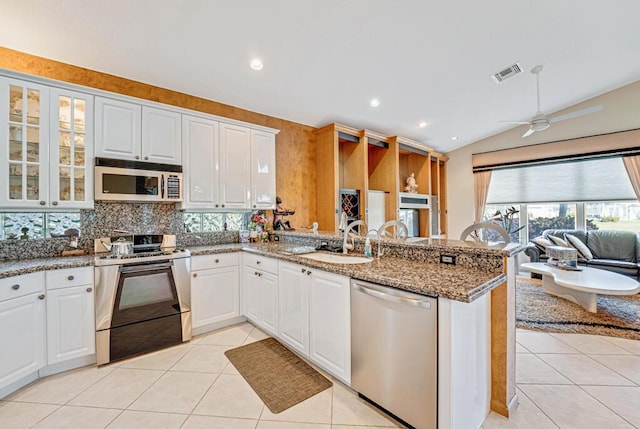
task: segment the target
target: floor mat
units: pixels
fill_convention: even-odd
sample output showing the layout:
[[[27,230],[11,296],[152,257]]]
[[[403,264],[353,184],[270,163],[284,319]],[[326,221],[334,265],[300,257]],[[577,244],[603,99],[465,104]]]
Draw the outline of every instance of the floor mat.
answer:
[[[266,405],[272,413],[277,414],[298,403],[303,401],[332,386],[331,382],[305,362],[273,338],[268,338],[263,340],[229,350],[224,353],[227,357]]]

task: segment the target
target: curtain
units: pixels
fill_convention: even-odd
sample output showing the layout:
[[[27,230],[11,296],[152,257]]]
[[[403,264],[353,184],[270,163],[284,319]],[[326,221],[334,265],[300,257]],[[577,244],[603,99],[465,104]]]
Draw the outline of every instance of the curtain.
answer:
[[[474,223],[480,223],[482,220],[486,204],[492,172],[490,171],[481,171],[473,174],[474,180],[474,202],[475,214]]]
[[[640,156],[628,156],[623,158],[623,162],[629,178],[632,187],[637,199],[640,200]]]

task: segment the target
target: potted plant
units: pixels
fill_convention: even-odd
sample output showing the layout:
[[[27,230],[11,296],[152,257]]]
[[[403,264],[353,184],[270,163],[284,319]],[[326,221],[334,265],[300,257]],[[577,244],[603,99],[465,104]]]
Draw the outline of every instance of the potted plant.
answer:
[[[519,241],[517,233],[525,227],[525,225],[520,225],[519,218],[515,216],[520,212],[513,205],[504,211],[504,213],[498,210],[494,213],[490,219],[490,221],[498,224],[504,228],[509,235],[513,241]]]

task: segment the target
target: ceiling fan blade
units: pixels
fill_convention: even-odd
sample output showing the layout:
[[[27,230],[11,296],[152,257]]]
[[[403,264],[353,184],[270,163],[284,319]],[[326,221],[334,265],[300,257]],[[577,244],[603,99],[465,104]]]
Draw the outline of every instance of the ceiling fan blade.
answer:
[[[528,129],[522,136],[524,138],[525,138],[533,134],[536,131],[532,128]]]
[[[603,110],[603,105],[599,105],[586,108],[571,112],[565,114],[552,117],[549,118],[549,122],[552,123],[570,119],[588,114]]]
[[[499,123],[516,124],[530,124],[530,122],[528,121],[498,121]]]

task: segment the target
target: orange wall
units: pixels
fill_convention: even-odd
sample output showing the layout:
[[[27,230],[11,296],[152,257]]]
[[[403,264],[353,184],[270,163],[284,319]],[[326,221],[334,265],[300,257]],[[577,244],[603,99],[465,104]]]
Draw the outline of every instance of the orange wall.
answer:
[[[280,133],[276,136],[276,185],[277,193],[283,200],[283,207],[296,210],[296,215],[287,218],[294,227],[306,226],[315,220],[316,183],[315,139],[314,128],[293,122],[249,111],[228,105],[127,79],[95,71],[0,47],[0,68],[6,69],[94,88],[153,101],[278,129]]]

